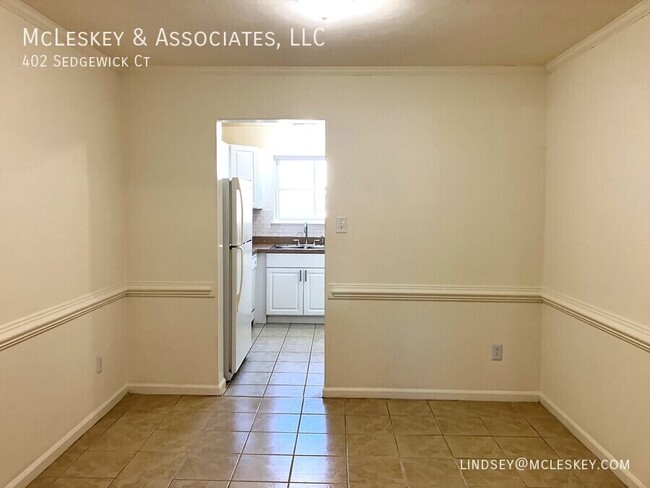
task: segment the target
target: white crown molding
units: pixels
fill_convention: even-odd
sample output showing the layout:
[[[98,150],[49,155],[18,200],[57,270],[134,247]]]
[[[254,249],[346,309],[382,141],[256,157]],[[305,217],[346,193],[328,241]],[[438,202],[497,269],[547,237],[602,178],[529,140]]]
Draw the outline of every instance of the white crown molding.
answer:
[[[0,325],[0,351],[10,347],[57,327],[125,297],[194,298],[214,298],[214,284],[209,282],[129,282],[119,284],[40,311],[7,323]]]
[[[650,353],[650,327],[604,310],[555,291],[543,288],[541,297],[544,303],[570,316],[644,350]]]
[[[576,44],[546,64],[546,70],[551,73],[568,61],[577,57],[587,52],[646,16],[650,13],[650,0],[644,0],[602,28]]]
[[[0,5],[28,22],[41,29],[50,31],[56,29],[63,33],[67,33],[67,30],[39,12],[19,0],[0,0]],[[88,46],[82,47],[76,45],[73,49],[90,56],[99,57],[107,57],[107,55],[94,47]],[[112,68],[101,68],[117,72],[119,70]]]
[[[579,440],[593,453],[601,460],[611,460],[620,459],[620,457],[615,457],[581,427],[565,412],[561,409],[542,392],[540,392],[539,401]],[[624,482],[626,486],[631,486],[641,488],[646,488],[646,485],[628,470],[617,469],[619,470],[612,470],[616,476]]]
[[[412,389],[390,388],[347,388],[325,387],[323,391],[323,397],[328,398],[379,398],[425,400],[454,400],[477,401],[495,401],[522,402],[537,401],[539,397],[539,391],[510,391],[488,390],[458,390],[436,389]]]
[[[506,73],[517,72],[546,73],[545,66],[442,66],[420,67],[403,66],[387,67],[283,67],[263,66],[241,67],[211,66],[152,66],[145,69],[139,68],[131,68],[120,70],[121,73],[146,75],[151,74],[209,74],[219,76],[429,76],[442,73]]]
[[[125,385],[120,388],[105,402],[94,410],[30,465],[8,484],[5,488],[25,488],[32,481],[94,425],[100,419],[114,407],[129,391],[129,387]]]
[[[540,289],[535,287],[464,286],[425,285],[383,284],[330,284],[328,288],[328,298],[332,300],[366,300],[399,301],[451,301],[474,302],[541,303]]]

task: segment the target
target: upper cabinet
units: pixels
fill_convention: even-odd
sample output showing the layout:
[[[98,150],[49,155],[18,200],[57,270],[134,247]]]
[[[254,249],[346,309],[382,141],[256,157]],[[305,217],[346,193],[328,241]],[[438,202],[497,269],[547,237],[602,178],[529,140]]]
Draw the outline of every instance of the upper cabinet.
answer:
[[[261,209],[263,205],[264,174],[263,167],[264,155],[261,149],[251,146],[233,145],[229,145],[230,157],[230,173],[231,177],[237,177],[253,181],[253,209]]]

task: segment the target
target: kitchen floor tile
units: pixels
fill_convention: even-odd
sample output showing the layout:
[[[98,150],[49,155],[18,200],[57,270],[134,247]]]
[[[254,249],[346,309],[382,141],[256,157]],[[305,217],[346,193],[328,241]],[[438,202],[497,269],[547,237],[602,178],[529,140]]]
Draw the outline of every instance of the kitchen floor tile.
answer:
[[[418,417],[414,416],[410,417],[404,416],[396,416],[392,418],[393,427],[396,434],[426,434],[431,435],[440,434],[441,430],[433,416],[429,417]]]
[[[307,373],[292,373],[274,372],[271,376],[269,384],[274,385],[306,385]]]
[[[258,413],[256,417],[251,430],[257,432],[297,432],[300,419],[300,415],[288,414],[278,414]]]
[[[296,433],[262,432],[251,432],[247,440],[243,452],[246,454],[285,455],[293,455],[296,442]]]
[[[225,481],[208,481],[186,480],[174,480],[168,488],[228,488],[229,483]],[[136,485],[132,488],[138,488]]]
[[[170,480],[174,475],[183,462],[185,455],[184,453],[146,452],[141,451],[136,454],[119,474],[118,478],[141,479],[163,479]]]
[[[444,435],[491,435],[479,417],[436,417],[437,420]]]
[[[240,460],[233,476],[233,480],[248,481],[283,482],[288,482],[292,464],[292,456],[263,455],[245,455],[241,456]]]
[[[404,480],[399,459],[390,457],[349,457],[348,461],[349,465],[349,475],[351,483],[364,483],[370,486],[382,486],[389,483],[403,484]]]
[[[117,476],[125,465],[129,462],[133,454],[132,452],[116,451],[85,451],[63,474],[64,477],[92,478],[113,478]]]
[[[347,435],[348,455],[357,457],[366,456],[373,456],[396,457],[398,456],[397,446],[394,435],[389,435],[362,434],[358,435]]]
[[[345,418],[347,434],[393,434],[393,428],[390,417],[379,415],[346,415]]]
[[[167,488],[169,485],[169,480],[157,479],[115,479],[109,488]]]
[[[299,433],[319,433],[344,434],[346,431],[345,417],[342,415],[311,415],[303,414],[300,420]]]
[[[262,399],[258,412],[261,413],[273,413],[280,414],[278,413],[291,414],[300,414],[302,410],[303,398],[287,398],[275,397],[267,398],[269,397]]]
[[[221,398],[217,396],[183,396],[175,405],[172,411],[182,410],[197,411],[213,411]]]
[[[155,430],[141,448],[142,451],[173,452],[186,452],[191,449],[201,432],[199,431],[185,431],[163,430]]]
[[[336,456],[346,456],[346,439],[344,434],[308,434],[300,433],[298,436],[295,451],[295,455]]]
[[[391,416],[417,416],[432,417],[433,414],[427,402],[426,401],[406,400],[388,400],[386,403]]]
[[[409,485],[413,485],[420,484],[428,486],[461,487],[465,486],[464,481],[459,469],[454,460],[448,459],[424,458],[407,458],[403,460],[405,476]]]
[[[303,414],[344,414],[345,410],[344,409],[345,400],[341,399],[317,398],[305,398],[303,402]]]
[[[339,483],[343,484],[347,483],[347,462],[345,457],[338,457],[330,456],[326,457],[314,456],[296,456],[294,459],[291,474],[291,483]]]
[[[248,432],[232,432],[206,431],[201,432],[191,449],[192,452],[201,453],[230,454],[241,453],[248,437]]]
[[[278,361],[273,368],[273,372],[284,373],[307,373],[309,368],[309,362],[300,362],[282,361]]]
[[[457,458],[492,459],[504,459],[506,456],[492,437],[486,436],[444,436],[453,456]]]
[[[496,437],[495,440],[508,458],[513,459],[524,457],[528,459],[557,459],[558,457],[555,452],[551,449],[543,439],[539,438],[513,437]]]
[[[364,399],[345,399],[345,413],[348,415],[389,415],[386,400]]]
[[[205,426],[205,430],[213,430],[225,432],[244,431],[250,431],[255,418],[255,413],[231,412],[216,410],[210,418]]]
[[[500,417],[482,416],[481,418],[491,435],[496,436],[513,436],[534,437],[538,437],[539,435],[536,430],[532,427],[526,419],[522,417]]]
[[[262,400],[261,398],[239,397],[223,397],[215,408],[215,413],[224,412],[254,413],[258,410]]]
[[[238,455],[229,454],[195,453],[191,452],[187,457],[176,475],[176,479],[193,480],[221,480],[226,481],[230,479],[235,468],[238,459]]]
[[[396,439],[400,457],[404,458],[411,457],[424,457],[447,458],[451,458],[452,455],[443,436],[429,435],[396,435]]]

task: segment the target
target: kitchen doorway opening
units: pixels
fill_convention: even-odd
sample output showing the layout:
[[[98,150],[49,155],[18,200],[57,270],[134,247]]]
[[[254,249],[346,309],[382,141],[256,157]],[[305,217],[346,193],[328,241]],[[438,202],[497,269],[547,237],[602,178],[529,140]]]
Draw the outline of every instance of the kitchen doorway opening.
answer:
[[[326,143],[326,126],[324,120],[222,120],[217,122],[217,193],[220,205],[218,232],[220,245],[218,272],[222,292],[218,298],[220,330],[223,347],[223,375],[227,382],[226,396],[279,397],[321,397],[324,384],[325,304],[326,208],[327,174]]]

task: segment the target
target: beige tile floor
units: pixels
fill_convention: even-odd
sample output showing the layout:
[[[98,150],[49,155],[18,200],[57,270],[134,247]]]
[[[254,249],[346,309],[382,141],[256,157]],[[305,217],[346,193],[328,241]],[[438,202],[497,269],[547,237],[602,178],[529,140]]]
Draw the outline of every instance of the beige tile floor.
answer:
[[[592,454],[538,403],[519,403],[342,399],[322,400],[324,336],[322,326],[292,324],[255,327],[255,343],[245,363],[223,397],[161,396],[128,395],[33,482],[31,487],[210,488],[318,488],[531,487],[569,487],[596,488],[624,486],[609,472],[533,472],[460,470],[462,460],[511,458],[570,459],[594,458]]]

